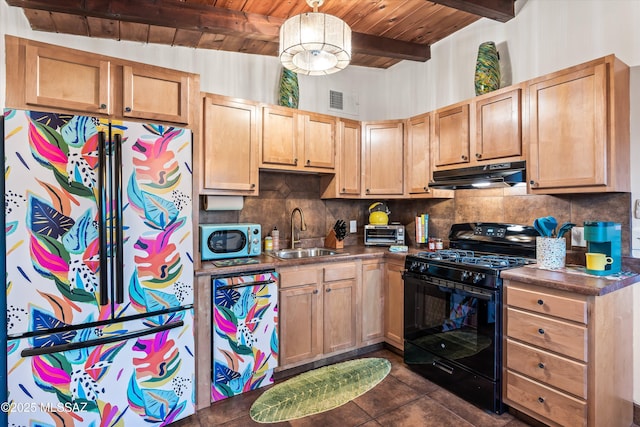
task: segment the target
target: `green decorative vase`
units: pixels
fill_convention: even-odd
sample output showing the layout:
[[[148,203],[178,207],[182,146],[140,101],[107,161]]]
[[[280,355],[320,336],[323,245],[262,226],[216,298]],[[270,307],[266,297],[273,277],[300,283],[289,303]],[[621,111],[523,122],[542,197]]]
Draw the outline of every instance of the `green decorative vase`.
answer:
[[[475,74],[475,91],[476,95],[481,95],[495,90],[500,88],[500,76],[499,55],[494,42],[485,42],[479,45]]]
[[[279,87],[279,95],[278,104],[282,106],[293,108],[298,108],[299,98],[299,94],[298,77],[296,73],[284,67],[283,66]]]

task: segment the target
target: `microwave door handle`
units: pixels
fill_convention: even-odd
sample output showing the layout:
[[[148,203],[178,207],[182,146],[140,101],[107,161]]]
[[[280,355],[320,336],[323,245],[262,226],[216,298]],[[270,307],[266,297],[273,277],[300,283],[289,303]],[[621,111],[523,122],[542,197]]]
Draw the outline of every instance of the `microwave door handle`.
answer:
[[[252,252],[252,245],[251,228],[249,227],[247,227],[247,231],[248,247],[248,254],[249,256]]]

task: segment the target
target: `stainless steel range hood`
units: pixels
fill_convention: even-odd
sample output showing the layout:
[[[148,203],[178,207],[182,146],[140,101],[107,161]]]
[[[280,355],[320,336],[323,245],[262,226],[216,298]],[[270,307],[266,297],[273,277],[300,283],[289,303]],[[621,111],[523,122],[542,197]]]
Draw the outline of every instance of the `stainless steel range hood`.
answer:
[[[433,172],[433,181],[429,183],[429,187],[435,188],[448,189],[484,188],[497,187],[507,187],[526,182],[525,161],[518,161],[514,162],[509,162],[447,170]]]

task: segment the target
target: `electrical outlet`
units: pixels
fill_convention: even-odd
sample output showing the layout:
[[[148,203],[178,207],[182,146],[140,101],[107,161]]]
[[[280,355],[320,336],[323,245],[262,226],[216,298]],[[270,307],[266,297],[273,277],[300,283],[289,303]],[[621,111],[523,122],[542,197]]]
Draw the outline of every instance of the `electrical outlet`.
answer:
[[[349,232],[352,233],[357,233],[357,220],[350,220],[350,227]]]
[[[573,227],[571,230],[571,246],[574,247],[586,247],[586,242],[584,238],[584,227]]]

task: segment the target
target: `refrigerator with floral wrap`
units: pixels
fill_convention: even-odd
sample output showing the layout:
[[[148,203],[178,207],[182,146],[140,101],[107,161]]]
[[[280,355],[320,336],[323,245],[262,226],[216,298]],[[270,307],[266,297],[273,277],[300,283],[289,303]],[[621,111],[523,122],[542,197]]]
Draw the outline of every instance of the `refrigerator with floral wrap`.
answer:
[[[4,197],[6,284],[6,374],[8,425],[43,426],[128,426],[165,425],[194,413],[193,261],[192,212],[192,138],[189,130],[163,125],[115,121],[75,115],[6,109],[4,113]]]

